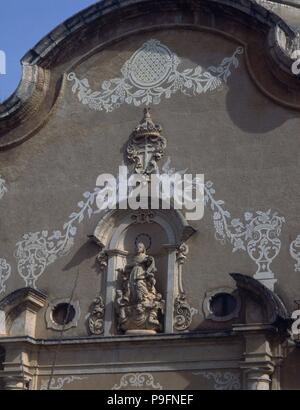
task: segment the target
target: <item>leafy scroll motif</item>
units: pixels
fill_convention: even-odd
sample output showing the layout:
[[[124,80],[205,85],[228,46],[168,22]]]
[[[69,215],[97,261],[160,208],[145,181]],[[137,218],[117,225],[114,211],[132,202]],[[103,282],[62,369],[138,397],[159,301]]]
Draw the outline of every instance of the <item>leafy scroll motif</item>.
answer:
[[[226,83],[231,73],[232,67],[236,69],[239,65],[238,56],[243,53],[243,48],[239,46],[231,56],[224,58],[218,67],[212,66],[205,70],[200,66],[193,68],[188,68],[182,71],[177,68],[181,62],[180,58],[167,47],[158,40],[152,39],[142,45],[123,66],[121,70],[122,77],[109,80],[103,82],[99,91],[93,91],[90,87],[88,79],[79,80],[74,72],[68,74],[68,80],[73,82],[72,91],[78,98],[81,103],[94,110],[111,112],[125,103],[137,106],[153,104],[160,104],[162,96],[168,99],[179,91],[188,96],[194,96],[212,91],[221,87]]]
[[[233,247],[233,252],[240,250],[247,251],[251,259],[256,263],[257,267],[256,275],[266,273],[273,274],[270,265],[274,259],[279,253],[281,246],[280,233],[281,235],[282,225],[285,221],[284,217],[278,216],[277,212],[272,212],[270,208],[268,211],[244,212],[244,219],[235,218],[231,220],[231,214],[224,207],[224,201],[214,199],[215,190],[211,181],[205,183],[205,204],[210,206],[213,212],[213,221],[215,229],[215,236],[223,245],[228,239]]]
[[[241,388],[240,376],[236,373],[231,372],[227,371],[223,373],[218,371],[219,372],[200,371],[202,372],[196,372],[192,374],[196,375],[200,375],[206,378],[207,379],[213,379],[214,383],[214,390],[240,390]]]
[[[85,217],[91,218],[93,214],[100,212],[99,208],[94,209],[97,196],[103,201],[106,197],[108,189],[95,188],[93,192],[85,192],[83,195],[83,200],[78,203],[79,210],[75,211],[69,216],[69,220],[64,224],[62,230],[57,230],[50,233],[48,230],[24,234],[21,241],[17,242],[16,247],[15,256],[17,260],[17,266],[19,275],[24,279],[27,287],[37,288],[37,281],[44,272],[47,267],[53,263],[59,258],[68,254],[74,243],[74,239],[77,233],[78,225],[83,221]],[[107,263],[107,255],[102,251],[97,258],[100,263],[101,271],[105,270]],[[108,201],[109,207],[115,204],[113,196]]]
[[[11,267],[9,263],[4,258],[0,258],[0,294],[3,293],[5,293],[6,289],[6,287],[5,283],[9,278],[11,274]]]
[[[174,328],[179,331],[183,331],[188,329],[191,325],[193,316],[198,313],[198,310],[190,306],[187,300],[187,297],[185,293],[181,293],[176,297],[174,305]]]
[[[280,233],[285,219],[270,210],[266,212],[259,211],[255,213],[245,212],[243,220],[237,218],[232,219],[229,211],[225,209],[225,202],[214,198],[215,191],[212,181],[207,181],[204,187],[205,197],[205,206],[210,206],[213,212],[213,220],[216,239],[224,244],[228,241],[233,245],[233,252],[240,250],[247,251],[252,260],[257,264],[257,273],[266,273],[273,274],[271,270],[270,265],[279,252],[281,247]],[[93,192],[87,192],[83,194],[84,200],[78,203],[79,210],[71,214],[68,221],[64,224],[63,229],[50,233],[46,230],[34,233],[28,233],[16,244],[17,248],[15,254],[17,261],[18,272],[25,282],[26,286],[37,287],[37,281],[48,266],[69,252],[74,243],[78,225],[83,221],[87,214],[90,219],[94,212],[93,208],[97,195],[105,195],[99,188],[95,188]],[[169,158],[162,168],[163,172],[169,175],[174,173],[183,174],[188,170],[177,171],[171,167],[171,162]],[[105,269],[105,258],[103,266]]]
[[[292,258],[296,260],[296,262],[294,266],[295,272],[300,272],[300,235],[298,235],[296,239],[290,244],[290,254],[292,257]]]
[[[98,296],[94,301],[92,305],[92,310],[88,318],[88,324],[89,330],[91,335],[100,335],[103,333],[104,329],[104,322],[105,306],[103,300],[101,296]]]
[[[0,199],[4,198],[3,197],[8,191],[6,184],[6,182],[0,174]]]
[[[122,376],[120,381],[119,384],[115,384],[112,388],[111,390],[118,390],[133,389],[138,390],[136,389],[147,390],[161,390],[164,388],[159,384],[161,383],[155,383],[154,377],[149,373],[129,373]]]
[[[83,380],[87,378],[88,377],[71,376],[67,376],[65,377],[61,377],[53,378],[51,381],[50,385],[49,390],[63,390],[64,386],[72,383],[76,381]],[[40,390],[48,390],[48,380],[43,380],[41,386]]]
[[[215,238],[223,244],[229,241],[233,247],[233,252],[240,250],[246,251],[252,260],[256,263],[257,267],[256,275],[268,274],[269,275],[274,275],[270,266],[275,257],[279,254],[281,247],[280,235],[285,218],[278,215],[277,212],[272,212],[270,208],[268,211],[245,212],[243,219],[237,218],[232,218],[230,213],[225,207],[225,201],[215,199],[215,192],[213,182],[207,181],[204,187],[204,203],[206,207],[209,205],[213,213],[213,222],[215,230]],[[169,158],[161,169],[169,175],[177,173],[184,174],[187,170],[176,171],[172,166]],[[197,187],[197,180],[193,182]]]
[[[79,210],[71,214],[68,221],[63,226],[63,231],[58,230],[50,233],[46,230],[40,232],[24,234],[23,239],[16,244],[17,248],[15,254],[19,275],[26,281],[26,286],[36,288],[38,279],[49,265],[53,263],[60,257],[68,254],[74,243],[74,238],[77,232],[77,225],[83,221],[86,215],[90,218],[94,212],[93,207],[96,197],[99,192],[99,188],[95,188],[94,192],[87,192],[83,194],[84,200],[78,203]]]

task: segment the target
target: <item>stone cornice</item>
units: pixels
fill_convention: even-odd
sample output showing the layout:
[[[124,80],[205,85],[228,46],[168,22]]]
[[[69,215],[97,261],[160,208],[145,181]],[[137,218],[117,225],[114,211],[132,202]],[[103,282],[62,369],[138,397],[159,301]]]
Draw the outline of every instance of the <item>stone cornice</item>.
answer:
[[[97,3],[79,12],[65,21],[40,40],[32,49],[27,52],[21,60],[22,64],[39,65],[43,65],[54,48],[58,47],[62,43],[73,33],[89,25],[96,20],[123,8],[130,6],[147,4],[152,3],[154,8],[156,3],[168,3],[169,0],[102,0]],[[294,32],[280,17],[270,12],[266,12],[264,8],[256,3],[252,0],[207,0],[221,5],[232,7],[269,25],[269,27],[273,27],[274,23],[280,27],[289,35],[293,36]],[[172,2],[183,5],[184,3],[191,4],[192,8],[202,1],[172,0]]]
[[[37,339],[30,337],[0,337],[0,343],[3,347],[6,344],[22,344],[24,343],[41,346],[41,345],[54,346],[62,344],[67,345],[96,344],[109,344],[127,343],[131,344],[140,342],[153,344],[153,342],[158,343],[167,343],[180,341],[192,342],[197,340],[220,339],[236,338],[236,335],[230,330],[223,330],[218,331],[211,331],[193,332],[178,334],[179,333],[169,334],[157,334],[153,336],[149,335],[130,336],[126,335],[106,337],[104,336],[80,337],[57,339]]]
[[[279,6],[288,6],[298,8],[300,8],[300,5],[299,0],[269,0],[274,3],[278,3]]]
[[[37,311],[41,308],[45,306],[47,299],[47,295],[35,289],[31,288],[23,288],[17,290],[10,294],[0,301],[0,309],[5,311],[10,310],[16,307],[21,305],[30,307],[33,311]]]

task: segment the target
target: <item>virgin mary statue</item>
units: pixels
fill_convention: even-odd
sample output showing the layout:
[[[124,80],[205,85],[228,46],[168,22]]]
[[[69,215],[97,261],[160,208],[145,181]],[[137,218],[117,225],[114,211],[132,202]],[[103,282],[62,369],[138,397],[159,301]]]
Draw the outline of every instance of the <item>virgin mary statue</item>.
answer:
[[[155,265],[155,259],[151,256],[147,255],[144,243],[138,243],[136,247],[136,253],[131,264],[126,265],[125,269],[120,271],[121,277],[121,289],[117,291],[117,309],[118,321],[120,329],[129,333],[155,333],[161,329],[159,317],[159,312],[163,313],[164,303],[161,294],[157,292],[155,285],[156,285],[155,273],[157,272]]]

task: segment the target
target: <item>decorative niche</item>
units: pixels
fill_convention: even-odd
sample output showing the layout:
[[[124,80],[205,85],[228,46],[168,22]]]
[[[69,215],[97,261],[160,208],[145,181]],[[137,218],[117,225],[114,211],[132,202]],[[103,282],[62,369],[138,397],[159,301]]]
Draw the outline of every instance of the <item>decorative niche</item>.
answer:
[[[153,211],[141,210],[136,211],[128,210],[111,210],[101,220],[95,230],[93,238],[101,248],[98,258],[102,272],[106,277],[105,311],[104,318],[104,335],[125,334],[153,334],[162,332],[171,333],[177,330],[185,330],[189,327],[191,319],[187,311],[188,306],[182,284],[182,267],[187,255],[188,248],[185,242],[196,231],[188,224],[177,210],[157,210]],[[144,307],[139,306],[141,300],[137,294],[139,290],[148,302],[156,306],[146,308],[140,315],[138,311]],[[143,277],[148,270],[151,283],[136,283],[134,276],[139,274]],[[175,314],[179,303],[187,303],[180,312],[180,317]],[[140,246],[142,263],[137,262],[137,253]],[[142,265],[141,269],[134,269],[138,265]]]
[[[171,204],[167,208],[163,206],[159,209],[129,209],[121,203],[115,203],[113,209],[102,211],[99,222],[91,236],[100,248],[98,260],[106,285],[91,308],[88,325],[90,335],[144,334],[171,333],[178,331],[187,331],[191,324],[194,311],[189,305],[182,283],[183,266],[188,254],[187,240],[195,233],[194,229],[189,225],[180,211],[173,208]],[[151,175],[160,173],[158,162],[163,158],[168,140],[162,136],[162,127],[152,121],[149,109],[145,109],[143,119],[130,136],[125,154],[132,173],[141,177],[143,184],[151,184]],[[152,205],[152,198],[149,193],[142,196],[144,203]]]

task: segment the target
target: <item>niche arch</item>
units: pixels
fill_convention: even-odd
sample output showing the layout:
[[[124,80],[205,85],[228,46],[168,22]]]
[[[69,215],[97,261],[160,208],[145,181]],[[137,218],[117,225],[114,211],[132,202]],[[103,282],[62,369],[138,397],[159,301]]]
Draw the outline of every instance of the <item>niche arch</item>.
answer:
[[[196,232],[194,228],[188,224],[181,212],[174,209],[162,210],[128,210],[114,209],[106,212],[100,220],[95,229],[92,238],[101,248],[98,258],[102,272],[106,278],[106,289],[102,291],[105,298],[104,337],[120,333],[117,326],[115,310],[116,291],[118,286],[118,270],[123,269],[134,255],[136,242],[142,242],[147,249],[147,253],[155,258],[157,269],[156,277],[158,290],[165,301],[165,309],[162,321],[163,328],[162,332],[167,333],[185,330],[190,326],[191,318],[186,307],[180,306],[184,309],[180,316],[175,314],[178,309],[178,300],[185,301],[186,297],[182,283],[182,267],[189,249],[185,242]]]

